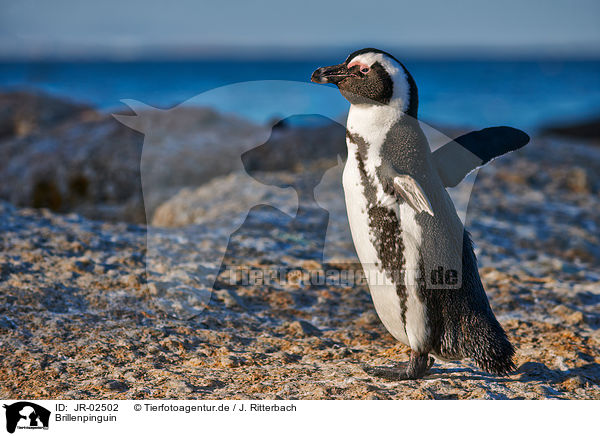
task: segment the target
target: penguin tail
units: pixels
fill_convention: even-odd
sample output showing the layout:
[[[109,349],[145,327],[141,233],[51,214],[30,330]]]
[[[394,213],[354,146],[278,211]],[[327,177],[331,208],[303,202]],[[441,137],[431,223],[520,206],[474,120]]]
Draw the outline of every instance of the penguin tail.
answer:
[[[467,307],[463,308],[461,312],[469,314],[462,318],[459,328],[463,355],[472,358],[478,366],[487,372],[502,375],[507,374],[515,370],[514,358],[515,350],[502,327],[495,317],[482,284],[478,273],[477,264],[471,240],[469,233],[465,229],[463,244],[463,270],[467,272],[463,277],[463,286],[466,293]]]
[[[467,354],[472,358],[479,367],[487,372],[500,375],[508,374],[512,372],[516,369],[514,359],[515,350],[513,346],[510,342],[505,332],[492,314],[491,319],[487,317],[479,319],[473,323],[477,325],[472,329],[466,344]]]

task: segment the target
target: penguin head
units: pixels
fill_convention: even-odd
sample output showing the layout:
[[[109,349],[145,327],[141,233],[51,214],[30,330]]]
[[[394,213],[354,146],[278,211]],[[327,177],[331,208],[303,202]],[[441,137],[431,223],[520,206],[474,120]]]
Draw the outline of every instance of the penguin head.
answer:
[[[418,93],[416,83],[404,65],[391,55],[378,49],[366,48],[354,52],[341,64],[320,68],[313,72],[311,80],[316,83],[331,83],[336,85],[342,94],[351,104],[392,105],[398,106],[402,111],[416,118],[418,107]]]

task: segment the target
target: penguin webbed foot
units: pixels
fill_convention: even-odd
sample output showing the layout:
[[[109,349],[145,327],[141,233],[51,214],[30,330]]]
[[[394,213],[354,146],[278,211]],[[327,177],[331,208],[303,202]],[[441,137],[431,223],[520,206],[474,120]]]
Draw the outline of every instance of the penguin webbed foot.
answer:
[[[409,379],[407,371],[408,364],[404,363],[403,365],[389,366],[372,366],[365,364],[362,365],[362,368],[365,373],[373,377],[381,378],[390,381],[396,381],[407,380]]]
[[[435,359],[426,354],[420,354],[413,351],[411,354],[409,362],[403,362],[393,366],[371,366],[363,363],[362,367],[363,371],[369,375],[391,381],[414,380],[423,377],[433,365]]]

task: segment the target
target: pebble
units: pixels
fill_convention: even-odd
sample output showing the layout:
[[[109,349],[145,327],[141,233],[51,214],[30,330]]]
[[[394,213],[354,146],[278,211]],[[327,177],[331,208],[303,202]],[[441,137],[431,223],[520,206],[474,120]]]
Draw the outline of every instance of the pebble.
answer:
[[[321,330],[310,323],[303,320],[293,321],[293,322],[289,324],[289,329],[295,334],[301,336],[321,336],[322,334]]]

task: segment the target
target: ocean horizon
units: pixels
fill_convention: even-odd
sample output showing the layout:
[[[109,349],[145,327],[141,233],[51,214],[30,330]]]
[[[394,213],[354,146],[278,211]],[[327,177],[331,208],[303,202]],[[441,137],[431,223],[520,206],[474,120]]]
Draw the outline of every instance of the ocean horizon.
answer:
[[[343,59],[319,59],[303,60],[200,60],[86,61],[34,61],[0,62],[0,89],[4,91],[18,89],[45,93],[89,104],[104,112],[116,112],[128,109],[120,100],[133,100],[164,109],[186,103],[202,102],[201,95],[218,88],[245,82],[266,81],[256,83],[243,95],[233,92],[220,92],[218,99],[207,104],[216,109],[258,122],[265,122],[279,115],[266,104],[256,104],[267,94],[282,101],[301,98],[306,100],[303,109],[307,113],[323,113],[325,106],[328,113],[343,115],[347,108],[346,102],[338,95],[318,85],[310,84],[310,74],[320,66],[337,63]],[[573,122],[598,116],[600,112],[600,60],[445,60],[409,59],[402,60],[415,79],[419,89],[419,118],[434,125],[476,128],[505,124],[532,131],[544,126]],[[280,86],[273,88],[267,81],[287,81],[308,86]]]

